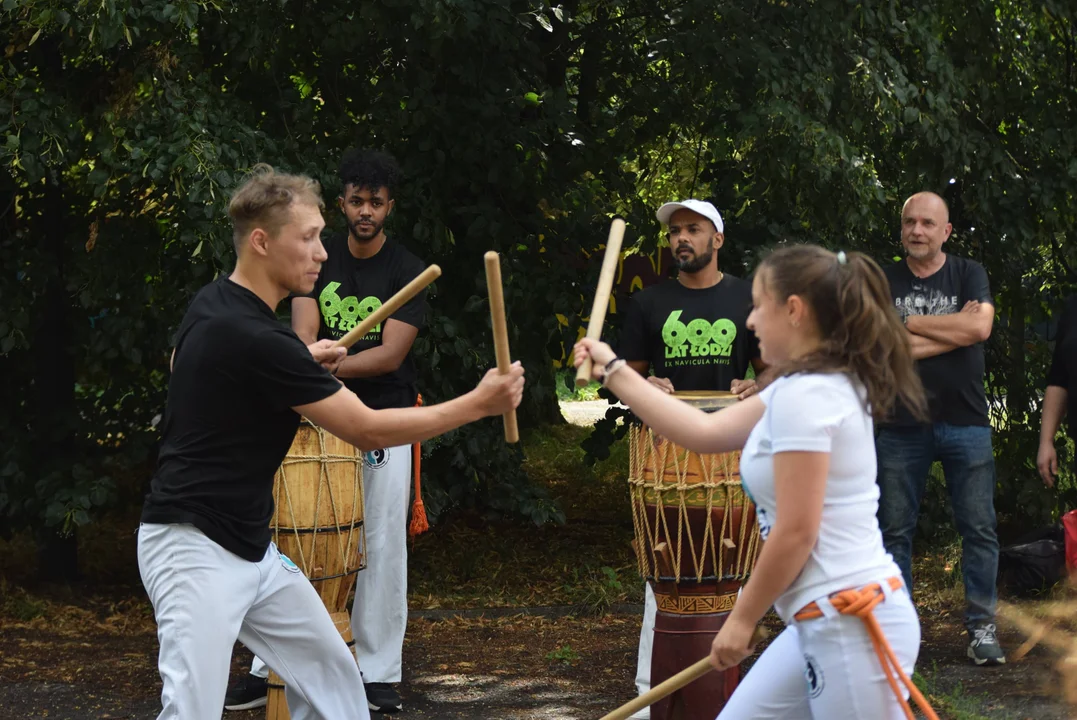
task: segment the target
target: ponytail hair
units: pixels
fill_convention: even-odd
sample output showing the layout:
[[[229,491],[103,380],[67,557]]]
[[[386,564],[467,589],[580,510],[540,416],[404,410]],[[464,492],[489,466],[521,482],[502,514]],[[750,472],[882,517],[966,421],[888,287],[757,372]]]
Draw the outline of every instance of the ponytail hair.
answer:
[[[917,419],[927,421],[927,402],[922,382],[915,368],[907,333],[893,305],[886,276],[871,258],[858,252],[836,254],[817,246],[799,245],[776,250],[764,260],[757,271],[767,292],[779,302],[784,302],[792,295],[798,296],[810,309],[818,328],[822,342],[817,351],[768,371],[769,379],[798,373],[843,372],[855,377],[865,386],[872,415],[877,422],[887,419],[899,400]]]

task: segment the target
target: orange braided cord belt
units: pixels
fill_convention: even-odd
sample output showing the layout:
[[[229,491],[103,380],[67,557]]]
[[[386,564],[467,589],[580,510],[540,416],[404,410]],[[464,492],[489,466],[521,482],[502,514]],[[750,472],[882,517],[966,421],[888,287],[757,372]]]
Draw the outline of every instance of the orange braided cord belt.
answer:
[[[939,720],[937,715],[920,692],[903,671],[873,612],[874,608],[884,600],[885,594],[879,583],[873,583],[858,589],[847,589],[833,594],[828,598],[835,610],[841,614],[859,617],[864,622],[889,684],[899,701],[908,720],[916,720],[898,685],[895,673],[909,690],[910,695],[916,702],[929,720]],[[799,621],[821,618],[824,614],[816,602],[812,602],[796,613],[795,619]],[[904,585],[901,577],[892,577],[887,581],[892,591],[896,591]]]

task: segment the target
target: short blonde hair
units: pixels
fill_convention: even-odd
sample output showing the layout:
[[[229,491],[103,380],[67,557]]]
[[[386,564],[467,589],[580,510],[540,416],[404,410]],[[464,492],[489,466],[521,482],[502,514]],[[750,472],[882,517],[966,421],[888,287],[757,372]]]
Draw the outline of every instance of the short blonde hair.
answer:
[[[275,234],[289,219],[288,212],[293,204],[300,203],[315,205],[321,210],[325,208],[320,185],[308,176],[279,173],[268,164],[260,163],[252,167],[252,174],[232,195],[229,205],[229,215],[233,224],[233,240],[238,253],[244,239],[256,228],[261,228],[270,234]]]

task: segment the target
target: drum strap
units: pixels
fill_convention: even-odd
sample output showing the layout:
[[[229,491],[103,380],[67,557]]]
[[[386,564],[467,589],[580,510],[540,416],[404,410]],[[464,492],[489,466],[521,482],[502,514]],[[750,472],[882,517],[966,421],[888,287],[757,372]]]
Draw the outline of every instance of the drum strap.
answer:
[[[895,675],[905,684],[913,698],[929,720],[939,719],[925,698],[903,671],[873,612],[874,608],[882,602],[889,593],[880,583],[873,583],[858,589],[847,589],[830,595],[828,602],[837,613],[859,617],[864,622],[889,685],[898,699],[908,720],[914,720],[914,716],[907,702],[902,696]],[[795,620],[802,621],[823,617],[828,612],[815,601],[795,613]],[[895,591],[903,586],[901,578],[893,577],[888,580],[889,591]]]
[[[409,527],[409,536],[415,536],[429,530],[429,525],[421,493],[421,472],[420,468],[421,458],[421,443],[416,442],[412,445],[414,488],[414,500],[412,510],[412,517]],[[422,397],[420,393],[417,398],[417,407],[422,405]]]

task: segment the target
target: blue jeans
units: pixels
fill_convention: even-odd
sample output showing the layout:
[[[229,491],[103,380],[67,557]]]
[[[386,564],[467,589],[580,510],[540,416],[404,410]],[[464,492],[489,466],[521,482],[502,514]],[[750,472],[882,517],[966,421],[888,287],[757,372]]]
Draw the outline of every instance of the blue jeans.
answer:
[[[885,547],[900,568],[910,593],[913,587],[911,570],[912,542],[920,507],[932,463],[936,460],[941,461],[957,529],[962,539],[962,564],[966,603],[965,625],[981,621],[993,621],[997,599],[996,582],[999,550],[996,532],[994,497],[996,478],[990,427],[938,424],[907,427],[883,427],[876,438],[879,484],[881,493],[878,517]]]

